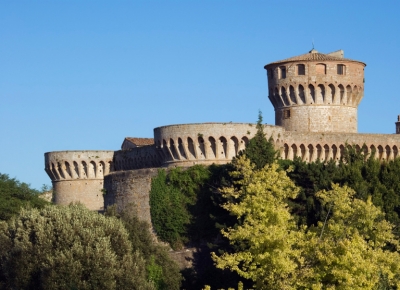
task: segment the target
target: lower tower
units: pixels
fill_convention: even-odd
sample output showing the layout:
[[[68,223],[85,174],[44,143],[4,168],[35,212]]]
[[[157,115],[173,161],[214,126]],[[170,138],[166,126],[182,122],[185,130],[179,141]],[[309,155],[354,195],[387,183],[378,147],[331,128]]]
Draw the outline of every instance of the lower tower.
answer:
[[[114,151],[58,151],[54,152],[49,152],[45,153],[45,170],[52,181],[54,195],[52,201],[56,204],[63,205],[79,202],[85,205],[88,209],[95,210],[103,210],[104,206],[103,189],[104,176],[112,171],[112,163]]]

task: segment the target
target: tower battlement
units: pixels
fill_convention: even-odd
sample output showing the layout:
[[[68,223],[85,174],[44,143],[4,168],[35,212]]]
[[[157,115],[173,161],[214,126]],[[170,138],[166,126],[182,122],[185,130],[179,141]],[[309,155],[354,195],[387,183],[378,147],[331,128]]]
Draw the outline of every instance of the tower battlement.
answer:
[[[308,53],[268,64],[263,67],[267,70],[268,80],[269,98],[275,110],[275,124],[282,127],[288,131],[311,132],[338,132],[357,133],[357,108],[363,96],[364,88],[364,71],[365,63],[345,58],[342,50],[328,54],[322,54],[313,49]]]

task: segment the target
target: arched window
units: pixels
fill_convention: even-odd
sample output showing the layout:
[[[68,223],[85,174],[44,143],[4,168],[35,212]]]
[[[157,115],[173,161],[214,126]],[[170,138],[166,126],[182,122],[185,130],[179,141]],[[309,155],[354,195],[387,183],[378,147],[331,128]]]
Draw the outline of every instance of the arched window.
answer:
[[[303,64],[298,64],[297,67],[297,74],[300,75],[305,75],[305,65]]]

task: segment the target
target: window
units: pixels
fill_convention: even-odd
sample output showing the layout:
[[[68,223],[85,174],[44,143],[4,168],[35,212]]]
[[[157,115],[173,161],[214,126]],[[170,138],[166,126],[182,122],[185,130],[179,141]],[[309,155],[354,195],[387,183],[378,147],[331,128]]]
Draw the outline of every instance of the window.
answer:
[[[290,110],[284,110],[283,114],[284,112],[284,119],[289,119],[290,117]]]
[[[281,79],[285,79],[286,77],[286,67],[284,66],[280,66],[279,69],[279,78]]]
[[[337,67],[337,74],[340,75],[345,75],[346,73],[346,69],[345,65],[341,64],[338,64]]]
[[[305,65],[303,64],[298,64],[297,67],[297,74],[300,75],[305,75]]]

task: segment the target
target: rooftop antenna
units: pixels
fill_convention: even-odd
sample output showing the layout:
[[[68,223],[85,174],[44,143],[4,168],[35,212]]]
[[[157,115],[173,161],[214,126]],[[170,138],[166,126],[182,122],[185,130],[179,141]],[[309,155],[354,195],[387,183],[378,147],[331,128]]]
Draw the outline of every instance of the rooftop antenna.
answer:
[[[312,49],[314,49],[314,40],[312,38]]]

